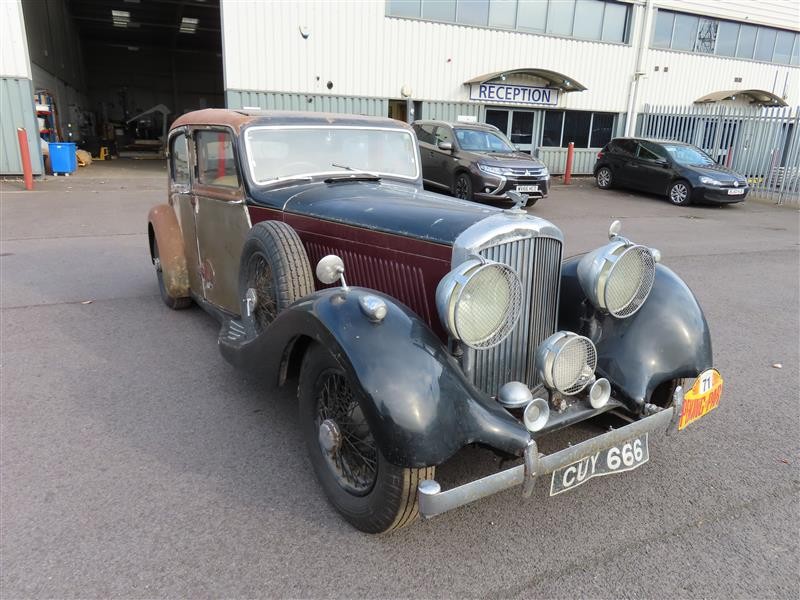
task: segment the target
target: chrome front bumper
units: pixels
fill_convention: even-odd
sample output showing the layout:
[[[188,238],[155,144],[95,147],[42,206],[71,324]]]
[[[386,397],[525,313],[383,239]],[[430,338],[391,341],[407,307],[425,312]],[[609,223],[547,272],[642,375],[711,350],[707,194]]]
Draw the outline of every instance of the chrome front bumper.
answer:
[[[683,406],[683,389],[679,385],[674,392],[672,406],[663,410],[647,405],[657,412],[625,426],[597,436],[578,444],[549,455],[539,454],[535,440],[530,441],[525,451],[523,464],[442,492],[440,484],[433,480],[423,480],[418,487],[419,511],[424,518],[430,518],[496,493],[521,485],[523,486],[523,497],[530,497],[537,477],[549,474],[594,453],[631,439],[648,432],[660,430],[669,434],[676,431]]]

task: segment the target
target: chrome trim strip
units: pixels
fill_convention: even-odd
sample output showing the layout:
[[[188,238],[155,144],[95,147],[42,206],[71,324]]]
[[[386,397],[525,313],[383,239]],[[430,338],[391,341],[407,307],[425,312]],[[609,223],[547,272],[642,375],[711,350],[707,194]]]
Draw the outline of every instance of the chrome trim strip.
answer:
[[[548,455],[539,455],[536,443],[529,444],[525,451],[525,460],[522,464],[448,490],[443,491],[437,482],[430,480],[420,482],[418,489],[419,512],[425,518],[430,518],[496,493],[524,484],[524,493],[531,495],[535,479],[569,465],[585,457],[648,432],[659,430],[667,432],[677,426],[681,408],[676,405],[634,422],[621,428],[602,434],[578,444]]]

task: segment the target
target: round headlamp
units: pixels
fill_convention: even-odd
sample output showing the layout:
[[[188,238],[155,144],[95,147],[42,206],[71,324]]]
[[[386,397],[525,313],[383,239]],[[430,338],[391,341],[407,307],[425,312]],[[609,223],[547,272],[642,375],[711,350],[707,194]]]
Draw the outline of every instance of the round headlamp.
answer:
[[[656,258],[650,248],[621,240],[616,240],[582,257],[578,265],[578,279],[585,294],[598,309],[605,311],[618,318],[626,318],[637,312],[648,297],[654,283]]]
[[[481,349],[488,348],[498,344],[509,335],[519,319],[522,305],[522,285],[516,273],[506,265],[474,258],[466,261],[454,269],[443,278],[437,287],[436,300],[440,318],[450,335],[472,348]]]
[[[545,339],[537,348],[535,362],[537,372],[541,380],[549,389],[556,390],[566,395],[573,395],[584,389],[589,383],[593,381],[597,358],[595,346],[590,339],[571,332],[560,331]]]

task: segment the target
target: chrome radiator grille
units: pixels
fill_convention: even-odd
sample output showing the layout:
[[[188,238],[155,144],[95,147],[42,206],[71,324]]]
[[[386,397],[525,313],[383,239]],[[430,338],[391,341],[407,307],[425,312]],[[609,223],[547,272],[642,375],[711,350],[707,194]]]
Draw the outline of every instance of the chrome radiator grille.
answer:
[[[555,332],[559,297],[562,244],[560,240],[548,237],[529,237],[484,248],[479,254],[487,259],[509,265],[518,273],[523,285],[523,309],[519,322],[510,335],[498,345],[487,350],[473,351],[471,376],[474,384],[489,395],[496,395],[500,386],[509,381],[522,381],[532,387],[538,383],[533,363],[536,348],[547,337]]]

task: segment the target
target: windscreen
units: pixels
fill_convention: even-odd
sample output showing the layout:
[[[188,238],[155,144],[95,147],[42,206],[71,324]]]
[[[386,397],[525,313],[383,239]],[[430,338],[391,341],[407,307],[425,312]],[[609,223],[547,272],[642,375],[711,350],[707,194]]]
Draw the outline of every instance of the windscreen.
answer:
[[[508,153],[516,151],[501,135],[490,132],[472,129],[463,128],[454,130],[459,145],[463,150],[479,152],[493,152]]]
[[[712,165],[716,163],[707,155],[699,149],[691,146],[677,145],[665,145],[663,146],[673,160],[678,163],[684,165]]]
[[[415,139],[410,132],[404,130],[349,127],[310,126],[306,127],[253,127],[246,130],[245,143],[251,176],[257,184],[265,184],[285,178],[363,172],[385,176],[416,179],[419,173]]]

